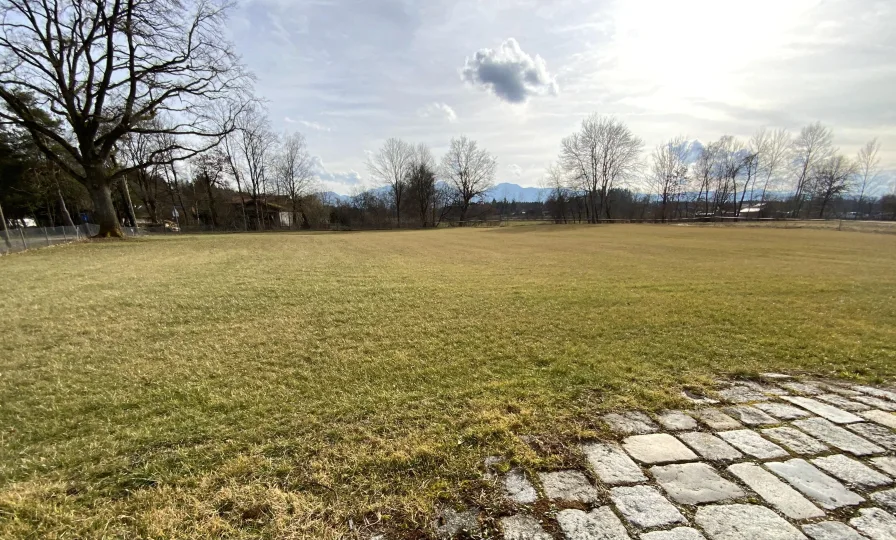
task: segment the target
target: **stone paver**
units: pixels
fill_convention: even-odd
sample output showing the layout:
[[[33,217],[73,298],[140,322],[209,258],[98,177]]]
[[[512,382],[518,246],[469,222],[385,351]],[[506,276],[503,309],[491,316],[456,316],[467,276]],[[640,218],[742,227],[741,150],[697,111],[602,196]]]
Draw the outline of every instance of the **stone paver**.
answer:
[[[623,487],[612,488],[610,495],[611,499],[625,519],[635,526],[641,528],[651,528],[667,526],[677,523],[687,523],[686,519],[669,501],[664,498],[655,487],[643,486]]]
[[[817,399],[833,405],[847,411],[854,412],[869,410],[871,407],[865,404],[850,400],[843,396],[835,394],[824,394],[822,395],[816,396]]]
[[[863,393],[880,398],[887,399],[891,401],[896,402],[896,393],[889,391],[877,388],[865,386],[853,386],[852,390]]]
[[[453,538],[463,532],[473,534],[479,531],[478,511],[474,510],[469,510],[458,512],[450,508],[446,508],[441,512],[440,519],[433,524],[438,538],[447,540]]]
[[[852,399],[874,408],[886,411],[896,411],[896,404],[880,398],[862,395],[863,396],[854,396]]]
[[[698,459],[697,455],[670,434],[651,434],[649,435],[639,435],[626,438],[623,442],[623,447],[635,460],[648,464],[656,464],[683,461],[690,461]]]
[[[769,414],[774,417],[784,420],[790,420],[807,417],[812,414],[800,408],[777,402],[765,402],[755,404],[754,407],[759,409]]]
[[[879,505],[885,507],[891,511],[896,510],[896,489],[891,489],[871,494],[871,499]]]
[[[672,499],[679,503],[688,505],[728,500],[745,496],[743,490],[733,483],[722,478],[710,465],[703,463],[682,464],[652,467],[650,471],[659,484]]]
[[[874,466],[888,474],[896,478],[896,457],[888,456],[881,456],[883,457],[872,458],[870,461]]]
[[[759,401],[767,401],[769,398],[761,392],[744,385],[736,385],[720,391],[717,393],[727,401],[738,404]]]
[[[867,540],[862,536],[853,529],[843,523],[834,521],[827,521],[803,526],[803,531],[813,540]]]
[[[883,448],[821,418],[810,418],[794,421],[793,425],[812,436],[831,446],[843,451],[860,456],[884,452]]]
[[[576,501],[584,503],[592,503],[598,501],[598,493],[596,489],[582,472],[573,470],[539,473],[539,479],[546,495],[552,500],[571,501]]]
[[[535,489],[526,477],[525,473],[522,470],[516,469],[507,473],[504,478],[504,487],[507,497],[512,501],[519,504],[527,504],[537,501],[538,495]]]
[[[727,430],[740,428],[742,426],[739,422],[727,415],[717,409],[701,409],[696,412],[696,416],[706,425],[713,430]]]
[[[884,411],[876,410],[870,410],[859,414],[866,419],[871,421],[891,428],[896,430],[896,415]]]
[[[670,530],[649,532],[641,535],[639,540],[707,540],[698,530],[687,527],[678,527]]]
[[[723,440],[710,433],[702,432],[679,433],[677,437],[706,459],[716,461],[729,461],[739,459],[743,457],[742,453],[728,444]]]
[[[766,507],[755,505],[735,504],[733,505],[718,505],[701,507],[696,511],[695,520],[702,528],[711,540],[752,540],[763,539],[786,540],[806,540],[805,536],[795,527]]]
[[[752,406],[743,405],[725,409],[726,413],[742,423],[751,426],[770,425],[779,424],[780,421],[761,410]]]
[[[862,422],[864,423],[849,424],[847,428],[859,435],[873,442],[890,450],[896,450],[896,432],[886,427],[875,424]]]
[[[859,516],[849,521],[853,527],[873,540],[892,540],[896,539],[896,517],[887,512],[877,508],[867,508],[860,510]]]
[[[545,532],[538,520],[531,516],[518,514],[513,516],[502,518],[501,523],[505,540],[553,540],[551,535]]]
[[[717,434],[726,441],[743,452],[759,459],[772,459],[789,456],[787,451],[775,444],[762,438],[759,434],[751,430],[744,429],[740,430],[720,432]]]
[[[828,451],[829,447],[803,432],[791,427],[775,427],[761,430],[762,434],[780,444],[785,446],[795,453],[800,454],[812,455]]]
[[[766,467],[776,474],[784,479],[799,491],[811,499],[815,500],[821,507],[829,510],[858,504],[864,502],[864,498],[849,490],[838,481],[825,474],[804,460],[800,459],[793,459],[786,462],[779,462],[767,463]]]
[[[630,484],[642,482],[647,480],[640,468],[617,444],[590,443],[582,445],[581,449],[595,474],[604,484],[611,485]]]
[[[825,513],[792,488],[758,465],[753,463],[740,463],[728,467],[728,471],[737,477],[766,501],[786,516],[793,519],[803,519],[823,517]]]
[[[758,383],[753,381],[740,381],[738,385],[746,386],[763,394],[780,395],[788,395],[789,392],[779,387],[771,385]]]
[[[696,420],[692,417],[681,411],[675,410],[668,410],[657,415],[658,422],[665,428],[673,431],[692,430],[697,428]]]
[[[840,454],[813,459],[811,462],[816,466],[849,485],[864,488],[880,487],[891,484],[892,480],[887,476],[874,470],[860,462]]]
[[[835,393],[848,397],[851,397],[857,395],[861,395],[861,393],[850,389],[845,386],[841,384],[835,383],[824,383],[819,383],[816,385],[828,392]]]
[[[501,475],[493,466],[486,467],[506,493],[508,501],[520,505],[543,503],[516,515],[500,518],[498,526],[505,540],[727,540],[764,539],[859,540],[896,539],[896,413],[896,387],[885,389],[827,381],[799,381],[765,376],[761,382],[739,381],[719,392],[725,403],[693,411],[667,410],[649,416],[639,411],[622,411],[602,416],[612,429],[624,435],[623,443],[596,441],[579,446],[599,481],[592,485],[591,472],[579,470],[541,471],[532,482],[521,468]],[[439,540],[480,534],[480,509],[443,509],[429,529]],[[684,393],[704,406],[713,400]]]
[[[630,540],[630,537],[622,523],[609,507],[605,506],[593,510],[587,513],[581,510],[571,509],[563,510],[558,513],[556,518],[564,535],[567,540]]]
[[[826,403],[810,398],[794,396],[782,396],[783,399],[812,412],[834,423],[841,424],[862,421],[862,418]]]
[[[636,411],[630,411],[622,413],[612,413],[604,415],[602,418],[613,430],[626,435],[635,434],[641,434],[654,433],[659,430],[656,425],[646,414]]]
[[[797,393],[809,395],[816,395],[824,393],[819,387],[811,383],[793,382],[782,382],[778,384],[787,389]]]

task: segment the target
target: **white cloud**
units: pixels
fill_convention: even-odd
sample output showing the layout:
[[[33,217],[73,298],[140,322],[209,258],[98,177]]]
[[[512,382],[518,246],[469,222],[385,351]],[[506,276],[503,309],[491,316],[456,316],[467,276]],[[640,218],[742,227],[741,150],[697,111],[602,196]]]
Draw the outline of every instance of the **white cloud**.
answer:
[[[456,112],[450,106],[445,103],[437,102],[433,102],[418,110],[418,115],[422,118],[445,118],[449,123],[454,123],[458,120]]]
[[[544,59],[537,55],[533,56],[523,51],[515,38],[507,38],[497,50],[486,48],[478,50],[473,57],[467,57],[464,66],[461,70],[461,76],[464,81],[491,91],[499,98],[512,103],[525,103],[531,95],[557,95],[559,88],[555,80],[549,73]]]
[[[352,187],[360,185],[363,179],[357,171],[351,169],[344,172],[335,172],[328,170],[319,156],[312,156],[312,167],[315,177],[321,186],[327,190],[339,193],[347,193]]]
[[[323,131],[328,132],[332,130],[330,128],[319,123],[310,121],[302,120],[295,120],[287,116],[284,118],[284,122],[288,124],[299,124],[310,128],[319,131]]]

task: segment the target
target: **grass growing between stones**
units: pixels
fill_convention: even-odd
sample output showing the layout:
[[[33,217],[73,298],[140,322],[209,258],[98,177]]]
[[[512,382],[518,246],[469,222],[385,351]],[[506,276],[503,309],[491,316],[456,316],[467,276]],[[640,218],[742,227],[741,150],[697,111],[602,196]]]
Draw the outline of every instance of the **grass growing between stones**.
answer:
[[[383,530],[408,539],[427,526],[437,504],[500,505],[480,479],[482,458],[493,454],[525,467],[553,468],[573,459],[564,444],[599,433],[598,413],[618,407],[650,409],[678,405],[683,386],[709,387],[716,376],[764,371],[799,372],[874,380],[896,375],[896,236],[825,231],[647,226],[574,227],[541,226],[494,229],[316,234],[182,236],[55,247],[0,259],[0,308],[4,316],[0,362],[0,534],[9,538],[342,538]]]

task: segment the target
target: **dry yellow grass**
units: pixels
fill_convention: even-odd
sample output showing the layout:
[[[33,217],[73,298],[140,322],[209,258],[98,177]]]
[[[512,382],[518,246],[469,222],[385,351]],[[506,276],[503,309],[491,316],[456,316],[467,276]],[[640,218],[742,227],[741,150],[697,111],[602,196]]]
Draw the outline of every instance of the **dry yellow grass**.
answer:
[[[626,225],[603,227],[543,226],[494,229],[318,234],[183,236],[58,247],[0,258],[0,308],[4,314],[0,365],[0,536],[11,538],[340,538],[382,530],[410,538],[426,527],[436,504],[475,504],[500,511],[500,503],[480,479],[482,457],[494,454],[526,467],[555,467],[577,459],[564,445],[597,432],[596,413],[621,406],[650,409],[677,404],[683,385],[709,386],[715,376],[771,370],[879,380],[896,375],[896,236],[827,231]],[[537,436],[535,447],[519,441],[523,434]]]

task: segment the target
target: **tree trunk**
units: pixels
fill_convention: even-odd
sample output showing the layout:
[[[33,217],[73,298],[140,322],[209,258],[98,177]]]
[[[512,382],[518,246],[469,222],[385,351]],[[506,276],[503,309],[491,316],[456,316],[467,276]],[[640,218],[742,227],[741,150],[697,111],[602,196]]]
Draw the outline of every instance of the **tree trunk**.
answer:
[[[7,252],[12,249],[12,246],[9,237],[9,232],[7,227],[7,223],[5,217],[3,213],[2,206],[0,206],[0,224],[2,224],[2,229],[4,233],[4,241],[7,248]]]
[[[101,238],[123,238],[123,233],[117,217],[116,211],[112,200],[110,183],[104,178],[103,172],[98,171],[92,171],[90,175],[94,176],[88,180],[87,185],[88,191],[94,204],[94,216],[99,226],[99,231],[96,237]]]
[[[130,225],[128,226],[136,228],[136,217],[129,190],[128,181],[126,177],[122,177],[119,181],[119,187],[124,204],[126,208],[126,217]]]
[[[75,227],[71,217],[64,200],[61,190],[57,184],[57,191],[58,201],[63,220],[63,225],[69,227]]]
[[[208,202],[210,216],[212,223],[212,228],[217,230],[218,226],[218,217],[213,194],[212,185],[211,181],[206,177],[206,187]]]

